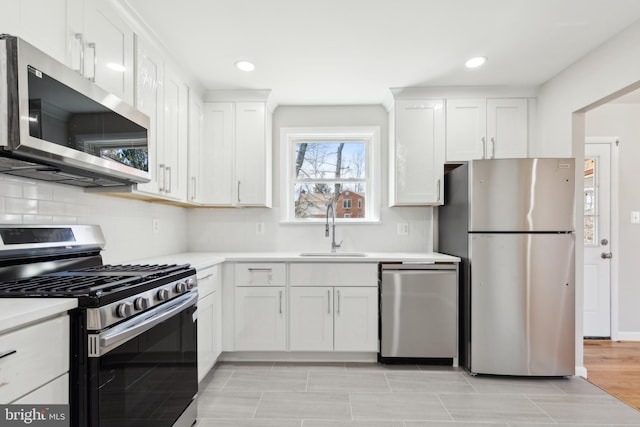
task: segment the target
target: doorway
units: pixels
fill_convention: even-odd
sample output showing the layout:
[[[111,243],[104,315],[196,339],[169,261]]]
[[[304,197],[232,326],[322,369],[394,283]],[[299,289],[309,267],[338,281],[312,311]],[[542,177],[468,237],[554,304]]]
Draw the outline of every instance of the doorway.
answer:
[[[613,233],[612,220],[616,218],[617,204],[617,185],[617,170],[618,138],[609,138],[586,138],[585,145],[584,176],[584,286],[583,313],[583,336],[587,338],[610,339],[612,335],[612,318],[617,315],[617,306],[612,305],[613,284],[612,277],[614,253],[612,249],[618,237]]]

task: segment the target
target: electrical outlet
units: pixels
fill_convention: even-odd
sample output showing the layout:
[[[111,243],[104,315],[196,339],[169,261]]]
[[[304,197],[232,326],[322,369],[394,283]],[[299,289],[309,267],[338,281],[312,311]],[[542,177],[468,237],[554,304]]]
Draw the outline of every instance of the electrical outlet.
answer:
[[[264,233],[264,224],[263,222],[260,222],[256,223],[256,234],[259,235],[263,235]]]
[[[154,234],[158,234],[160,231],[160,220],[156,218],[152,219],[152,230]]]
[[[398,223],[397,226],[397,235],[408,235],[409,233],[409,224],[407,223]]]
[[[640,224],[640,211],[632,211],[631,214],[631,223],[634,224]]]

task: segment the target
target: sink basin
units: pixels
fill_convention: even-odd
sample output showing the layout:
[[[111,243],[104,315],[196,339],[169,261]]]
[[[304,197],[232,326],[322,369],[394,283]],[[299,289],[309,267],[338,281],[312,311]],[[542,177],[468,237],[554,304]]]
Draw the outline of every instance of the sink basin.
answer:
[[[310,252],[308,253],[300,253],[300,256],[305,257],[366,257],[368,254],[361,252]]]

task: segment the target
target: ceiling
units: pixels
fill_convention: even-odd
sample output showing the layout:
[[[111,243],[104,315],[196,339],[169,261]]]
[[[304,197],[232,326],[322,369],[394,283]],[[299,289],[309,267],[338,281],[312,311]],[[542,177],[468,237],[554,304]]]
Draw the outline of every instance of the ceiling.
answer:
[[[191,0],[169,1],[145,0],[118,0],[129,5],[156,34],[174,56],[207,90],[226,89],[272,89],[272,100],[279,105],[381,104],[392,87],[434,86],[536,86],[546,81],[578,59],[640,18],[640,0]],[[466,69],[463,64],[468,58],[479,55],[488,57],[487,63],[479,69]],[[246,58],[256,64],[255,71],[248,73],[237,70],[233,62]]]

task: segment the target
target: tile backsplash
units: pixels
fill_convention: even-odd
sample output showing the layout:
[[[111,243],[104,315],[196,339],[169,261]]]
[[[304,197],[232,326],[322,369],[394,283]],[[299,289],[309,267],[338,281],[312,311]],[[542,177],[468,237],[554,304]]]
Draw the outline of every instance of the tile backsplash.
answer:
[[[97,224],[102,227],[107,243],[102,255],[106,263],[127,262],[137,259],[187,251],[187,230],[186,209],[166,205],[89,193],[85,193],[83,189],[69,186],[22,179],[0,174],[0,224]],[[152,219],[157,219],[160,225],[158,232],[153,232]]]

